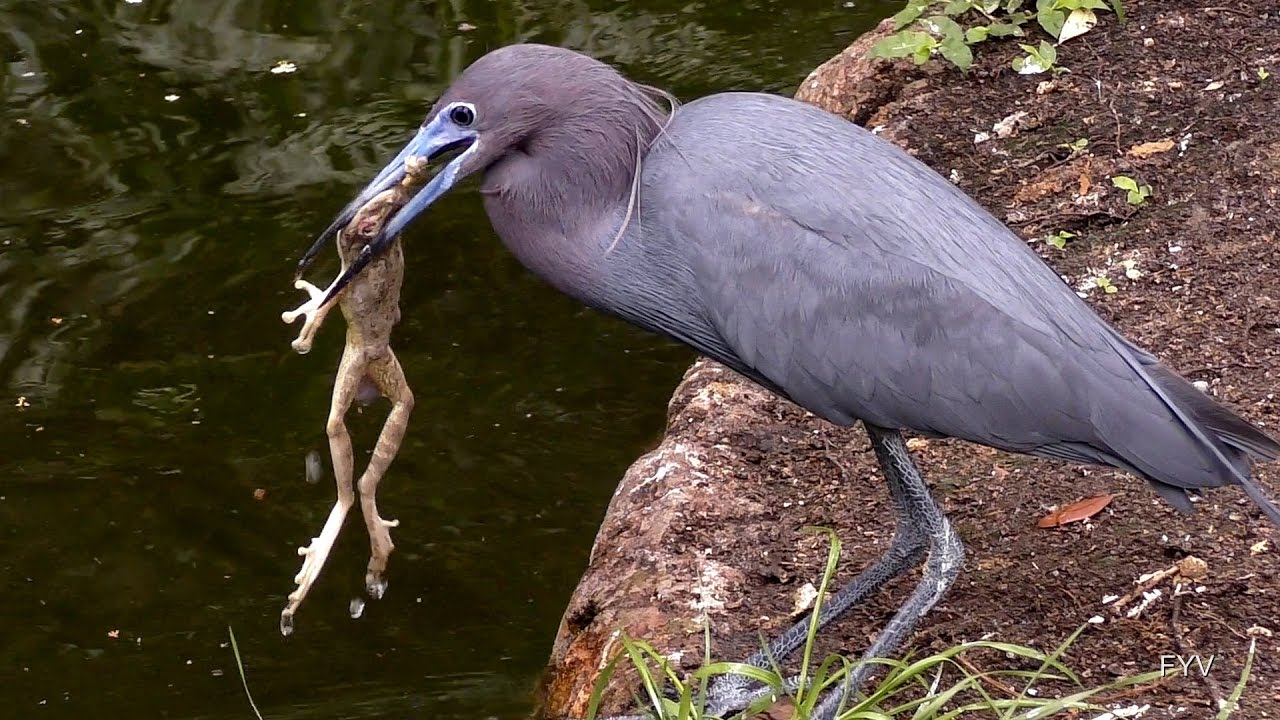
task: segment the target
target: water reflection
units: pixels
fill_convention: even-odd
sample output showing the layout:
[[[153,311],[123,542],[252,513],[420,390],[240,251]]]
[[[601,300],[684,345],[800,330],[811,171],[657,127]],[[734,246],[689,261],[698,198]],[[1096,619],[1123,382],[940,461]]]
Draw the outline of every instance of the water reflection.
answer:
[[[401,519],[388,596],[352,622],[346,606],[361,584],[366,551],[358,531],[343,538],[287,642],[274,629],[297,559],[292,551],[318,529],[331,502],[330,478],[308,485],[304,457],[324,447],[323,420],[342,333],[333,324],[306,358],[292,354],[279,312],[300,300],[288,283],[294,260],[351,194],[397,150],[432,98],[470,61],[497,44],[530,39],[581,48],[689,98],[715,89],[756,88],[784,92],[894,3],[770,2],[397,1],[11,0],[0,5],[0,492],[0,699],[26,714],[62,717],[248,717],[225,634],[234,625],[260,707],[271,717],[520,716],[613,485],[629,461],[657,438],[670,390],[690,354],[581,309],[530,278],[493,239],[475,197],[460,192],[406,236],[408,279],[396,345],[419,400],[404,447],[379,493],[386,515]],[[375,406],[351,423],[358,449],[370,448],[386,406]],[[297,71],[271,72],[283,60]]]

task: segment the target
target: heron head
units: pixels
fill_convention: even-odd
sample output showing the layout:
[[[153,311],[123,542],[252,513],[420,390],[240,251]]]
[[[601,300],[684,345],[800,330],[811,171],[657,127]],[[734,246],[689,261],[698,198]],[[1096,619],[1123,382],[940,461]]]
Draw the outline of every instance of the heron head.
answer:
[[[555,125],[564,108],[573,107],[598,87],[591,76],[620,77],[610,66],[564,48],[522,43],[494,50],[474,62],[459,76],[434,105],[410,141],[339,214],[298,263],[297,274],[303,273],[325,242],[349,222],[366,202],[404,179],[406,160],[415,157],[445,161],[433,178],[387,221],[381,233],[355,258],[328,293],[334,297],[366,264],[389,246],[392,240],[418,215],[466,177],[486,169],[510,152],[522,152],[531,137],[542,129]]]

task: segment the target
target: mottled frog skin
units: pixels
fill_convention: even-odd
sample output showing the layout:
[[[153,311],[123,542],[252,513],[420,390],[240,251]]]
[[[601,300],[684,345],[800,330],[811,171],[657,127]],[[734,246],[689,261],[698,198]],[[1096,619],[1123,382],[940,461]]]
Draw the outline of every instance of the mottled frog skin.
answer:
[[[399,521],[382,519],[376,507],[376,487],[395,456],[403,438],[414,400],[401,366],[390,346],[391,332],[400,319],[399,298],[403,280],[404,262],[402,245],[397,237],[387,251],[369,264],[329,305],[321,305],[327,291],[299,279],[295,286],[308,292],[311,299],[295,310],[281,314],[287,324],[304,315],[305,324],[291,346],[302,355],[308,352],[319,328],[335,300],[347,323],[346,339],[336,378],[326,427],[337,488],[337,499],[320,534],[298,552],[304,560],[281,616],[280,629],[285,636],[292,632],[294,614],[315,582],[337,538],[358,491],[372,550],[365,580],[366,591],[373,599],[381,598],[387,586],[384,574],[393,545],[389,531]],[[378,233],[394,211],[406,203],[425,172],[426,161],[412,157],[406,163],[406,178],[399,184],[370,199],[336,238],[343,270]],[[353,448],[343,417],[354,401],[365,405],[382,395],[393,403],[369,463],[357,484],[353,482],[354,465]]]

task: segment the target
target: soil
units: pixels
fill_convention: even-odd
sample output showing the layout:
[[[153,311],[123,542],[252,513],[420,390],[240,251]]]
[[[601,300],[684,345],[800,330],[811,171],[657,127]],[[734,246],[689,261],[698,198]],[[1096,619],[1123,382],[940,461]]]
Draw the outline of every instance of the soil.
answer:
[[[1028,240],[1061,231],[1075,233],[1062,250],[1039,241],[1032,244],[1074,287],[1104,272],[1116,290],[1085,289],[1090,303],[1121,331],[1256,423],[1280,435],[1280,405],[1274,397],[1280,363],[1280,9],[1272,2],[1129,2],[1127,25],[1104,13],[1093,31],[1058,47],[1062,75],[1019,75],[1010,68],[1017,44],[983,44],[968,75],[938,63],[875,62],[875,79],[851,66],[868,64],[855,47],[813,73],[797,96],[840,111],[898,143],[963,188]],[[965,569],[954,587],[920,625],[910,644],[913,653],[936,651],[971,640],[990,639],[1052,649],[1097,616],[1064,656],[1086,687],[1161,668],[1161,655],[1197,655],[1214,666],[1106,698],[1114,705],[1150,704],[1144,718],[1210,718],[1239,679],[1251,641],[1258,650],[1237,719],[1280,718],[1280,601],[1280,532],[1234,487],[1208,492],[1191,515],[1181,515],[1156,497],[1143,481],[1120,472],[1030,459],[956,441],[914,439],[915,456],[969,550]],[[739,660],[791,621],[797,590],[821,576],[826,540],[801,532],[806,524],[833,528],[845,545],[837,583],[847,580],[884,552],[893,524],[884,484],[861,429],[837,429],[705,360],[694,367],[673,398],[667,438],[627,474],[597,540],[596,552],[559,636],[544,708],[575,708],[555,682],[573,651],[593,663],[611,647],[602,634],[586,645],[584,631],[609,609],[601,634],[628,617],[626,608],[648,616],[633,632],[682,657],[686,670],[702,656],[698,617],[710,618],[715,657]],[[817,651],[859,654],[920,577],[915,571],[826,630]],[[1138,579],[1189,555],[1207,562],[1206,578],[1159,583],[1162,594],[1134,616],[1115,612],[1103,599],[1132,592]],[[1118,496],[1093,519],[1046,530],[1037,520],[1064,505],[1110,492]],[[1127,175],[1153,188],[1145,202],[1132,206],[1108,178]],[[1256,476],[1280,494],[1280,467],[1260,464]],[[998,655],[973,656],[984,671],[1017,663]],[[1007,137],[992,128],[1021,112]],[[1086,137],[1083,152],[1062,147]]]

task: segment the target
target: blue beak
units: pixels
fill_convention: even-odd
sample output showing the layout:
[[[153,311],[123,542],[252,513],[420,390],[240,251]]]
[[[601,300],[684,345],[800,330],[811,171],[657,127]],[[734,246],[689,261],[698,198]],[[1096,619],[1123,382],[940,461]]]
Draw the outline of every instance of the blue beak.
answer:
[[[414,137],[340,213],[299,260],[294,279],[300,277],[326,243],[351,221],[362,206],[377,195],[401,182],[405,175],[406,158],[417,156],[433,160],[453,150],[464,150],[438,173],[407,203],[392,216],[378,235],[366,245],[331,287],[323,302],[327,303],[335,296],[375,257],[382,253],[412,220],[452,187],[457,180],[462,162],[478,148],[477,135],[473,130],[458,127],[441,114],[421,127]]]

